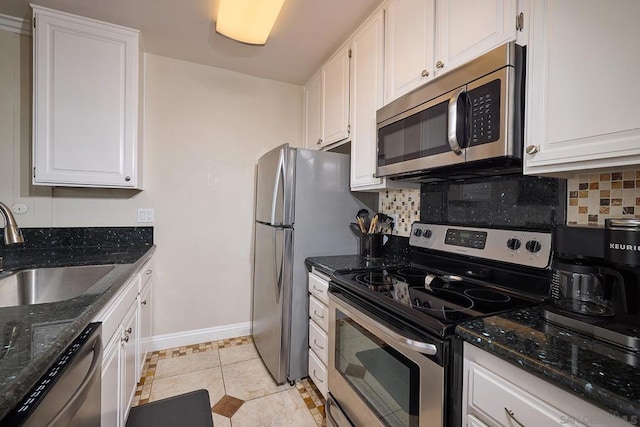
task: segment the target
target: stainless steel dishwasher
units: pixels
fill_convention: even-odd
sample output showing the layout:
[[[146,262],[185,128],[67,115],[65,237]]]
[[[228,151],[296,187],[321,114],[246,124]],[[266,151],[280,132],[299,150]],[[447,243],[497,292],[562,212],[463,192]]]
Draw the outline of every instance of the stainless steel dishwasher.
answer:
[[[99,426],[101,407],[101,376],[102,354],[101,323],[90,323],[63,352],[12,411],[0,422],[0,426],[49,426],[53,427],[64,426]]]

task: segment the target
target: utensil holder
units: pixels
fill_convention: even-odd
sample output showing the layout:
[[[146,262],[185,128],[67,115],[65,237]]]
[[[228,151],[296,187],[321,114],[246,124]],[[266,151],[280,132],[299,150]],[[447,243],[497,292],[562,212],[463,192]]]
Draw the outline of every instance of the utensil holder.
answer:
[[[377,233],[379,234],[361,234],[360,239],[360,255],[363,257],[368,259],[373,258],[378,258],[382,257],[383,241],[383,234]]]

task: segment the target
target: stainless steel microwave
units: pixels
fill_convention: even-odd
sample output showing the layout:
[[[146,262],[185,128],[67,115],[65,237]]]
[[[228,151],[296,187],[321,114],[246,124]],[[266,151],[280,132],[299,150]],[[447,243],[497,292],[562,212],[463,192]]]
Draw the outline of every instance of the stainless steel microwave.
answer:
[[[390,103],[377,111],[377,176],[419,181],[470,176],[495,175],[521,171],[522,163],[524,100],[525,48],[511,42],[496,48],[460,67],[440,76]]]

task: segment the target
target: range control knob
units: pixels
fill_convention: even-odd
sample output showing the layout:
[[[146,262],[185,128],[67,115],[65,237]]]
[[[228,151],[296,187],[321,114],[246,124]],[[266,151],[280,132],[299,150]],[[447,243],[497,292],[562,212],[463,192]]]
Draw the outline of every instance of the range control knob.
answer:
[[[507,242],[507,247],[512,250],[518,250],[521,246],[521,242],[519,239],[515,238],[509,238]]]
[[[414,231],[414,236],[418,237],[422,236],[422,230],[418,228],[417,227]]]
[[[430,238],[432,235],[432,231],[428,229],[426,229],[425,231],[424,229],[423,236],[425,238]]]
[[[538,253],[541,249],[541,244],[539,241],[535,240],[529,240],[526,244],[526,248],[529,252],[534,253]]]

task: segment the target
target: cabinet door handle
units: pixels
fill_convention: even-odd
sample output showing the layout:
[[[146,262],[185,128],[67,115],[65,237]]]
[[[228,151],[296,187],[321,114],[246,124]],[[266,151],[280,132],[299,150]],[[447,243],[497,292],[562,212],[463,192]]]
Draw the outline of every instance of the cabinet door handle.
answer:
[[[426,70],[422,70],[421,76],[424,77],[425,77],[429,76],[429,72]]]
[[[126,176],[125,179],[125,181],[129,182],[130,180],[131,182],[131,177],[130,176]]]
[[[147,300],[143,300],[141,303],[142,305],[146,305],[147,304]]]
[[[533,145],[533,144],[531,145],[527,145],[526,149],[526,153],[530,155],[531,155],[535,154],[539,152],[539,146],[537,145]]]
[[[131,334],[132,332],[132,328],[130,327],[126,330],[125,331],[126,334]]]
[[[324,350],[324,347],[320,346],[317,342],[315,338],[314,338],[313,342],[316,347],[321,350]]]
[[[437,61],[436,66],[436,68],[441,69],[444,67],[444,63],[441,61]]]
[[[325,291],[322,289],[318,289],[314,284],[313,286],[313,290],[317,292],[318,293],[322,293]]]
[[[150,275],[152,272],[152,270],[148,270],[144,273],[147,275]]]
[[[315,379],[321,383],[325,383],[324,382],[322,379],[317,376],[315,369],[313,371],[313,375]]]
[[[128,343],[129,339],[129,335],[125,335],[125,337],[121,338],[121,342]]]
[[[317,313],[317,312],[314,308],[314,315],[319,318],[322,319],[324,319],[324,316],[321,314]]]
[[[517,425],[521,427],[526,427],[521,422],[516,419],[513,411],[505,407],[504,408],[504,409],[508,417],[512,419]]]

